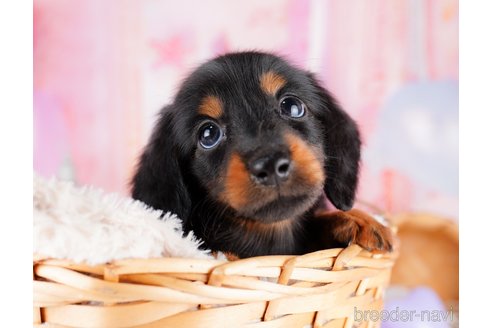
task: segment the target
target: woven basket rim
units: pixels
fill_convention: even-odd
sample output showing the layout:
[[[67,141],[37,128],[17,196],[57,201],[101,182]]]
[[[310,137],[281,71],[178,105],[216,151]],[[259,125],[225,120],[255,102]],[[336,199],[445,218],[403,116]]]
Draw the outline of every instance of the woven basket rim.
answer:
[[[221,328],[246,324],[250,327],[279,327],[329,323],[335,327],[349,327],[354,306],[364,309],[382,309],[382,296],[389,281],[392,267],[398,255],[397,251],[379,254],[366,251],[356,244],[344,248],[328,249],[302,255],[273,255],[248,258],[231,261],[212,259],[165,258],[119,260],[99,265],[90,265],[64,260],[34,257],[34,324],[50,323],[55,325],[89,327],[166,327],[181,326],[206,327],[205,322]]]

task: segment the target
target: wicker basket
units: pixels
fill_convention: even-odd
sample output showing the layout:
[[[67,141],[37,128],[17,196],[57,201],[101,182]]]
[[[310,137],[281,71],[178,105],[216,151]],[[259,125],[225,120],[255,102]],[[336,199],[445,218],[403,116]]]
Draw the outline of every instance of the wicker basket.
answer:
[[[382,298],[385,287],[389,284],[391,272],[397,253],[375,254],[363,250],[356,244],[343,249],[330,249],[299,256],[263,256],[228,262],[217,260],[205,260],[173,258],[121,260],[106,265],[92,266],[71,263],[67,261],[39,258],[34,260],[34,326],[42,327],[247,327],[352,327],[354,323],[354,310],[380,310],[383,306]],[[360,327],[374,327],[380,324],[368,321],[360,323]]]
[[[392,272],[392,283],[405,286],[411,288],[424,285],[429,287],[436,291],[449,308],[458,309],[459,291],[459,229],[457,223],[451,219],[425,213],[403,213],[392,217],[392,223],[398,227],[398,235],[400,243],[399,256]]]

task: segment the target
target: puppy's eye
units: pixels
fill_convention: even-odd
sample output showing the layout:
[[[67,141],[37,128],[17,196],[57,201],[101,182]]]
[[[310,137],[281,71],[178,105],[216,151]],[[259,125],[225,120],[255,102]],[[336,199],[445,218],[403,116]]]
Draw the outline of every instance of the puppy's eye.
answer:
[[[217,145],[224,135],[222,130],[216,123],[212,122],[207,122],[201,126],[199,130],[199,143],[203,148],[208,149],[215,147]]]
[[[280,108],[281,114],[292,118],[299,118],[305,115],[305,106],[303,102],[299,99],[295,97],[291,96],[288,96],[281,99],[280,104]]]

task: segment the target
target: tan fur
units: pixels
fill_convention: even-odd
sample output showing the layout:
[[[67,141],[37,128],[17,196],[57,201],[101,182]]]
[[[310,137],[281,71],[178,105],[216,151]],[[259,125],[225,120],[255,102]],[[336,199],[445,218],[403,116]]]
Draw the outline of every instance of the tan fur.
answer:
[[[238,255],[234,254],[230,252],[225,252],[223,253],[225,257],[226,257],[228,261],[234,261],[239,260],[239,259]]]
[[[262,90],[267,94],[273,96],[275,96],[278,91],[279,90],[286,84],[286,80],[281,76],[276,73],[275,73],[271,71],[268,72],[263,74],[260,78],[260,85]]]
[[[257,198],[258,194],[255,194],[255,186],[250,178],[250,174],[239,154],[235,153],[231,155],[226,172],[224,184],[224,191],[221,195],[222,200],[235,209],[239,209],[247,204],[254,199],[260,202],[265,201],[269,198],[275,198],[275,193],[257,191],[261,193],[260,199]],[[304,183],[315,187],[323,184],[325,177],[322,164],[314,149],[301,139],[293,134],[286,134],[285,139],[289,147],[291,155],[291,159],[297,169],[294,174]]]
[[[391,234],[391,231],[381,224],[372,216],[358,209],[352,209],[345,212],[340,211],[329,213],[325,217],[329,220],[338,220],[338,224],[333,225],[333,235],[338,237],[340,241],[346,242],[355,243],[367,249],[373,250],[375,252],[384,252],[388,250],[390,244],[392,244],[393,238]]]
[[[272,233],[276,231],[280,231],[288,229],[291,229],[292,225],[294,221],[289,219],[284,220],[270,223],[265,223],[258,221],[243,219],[237,219],[242,221],[243,226],[249,231],[259,233],[268,234]]]
[[[324,171],[321,163],[312,148],[305,143],[302,139],[293,134],[285,134],[285,139],[289,147],[291,155],[291,159],[296,167],[298,168],[298,174],[309,184],[315,186],[323,183],[325,179]]]
[[[199,109],[198,113],[204,115],[217,119],[223,115],[223,111],[222,104],[221,100],[218,97],[209,95],[203,99]]]
[[[223,200],[227,203],[233,208],[237,209],[243,206],[248,202],[248,198],[247,191],[252,189],[252,183],[250,180],[249,173],[247,169],[240,156],[235,152],[230,158],[227,170],[225,181],[225,190],[222,196]]]

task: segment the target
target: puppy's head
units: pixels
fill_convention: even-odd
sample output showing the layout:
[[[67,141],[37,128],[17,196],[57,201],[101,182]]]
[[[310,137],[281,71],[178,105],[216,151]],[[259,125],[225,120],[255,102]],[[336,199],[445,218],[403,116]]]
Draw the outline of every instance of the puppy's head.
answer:
[[[183,82],[173,104],[164,109],[143,156],[133,182],[133,196],[156,208],[173,211],[185,220],[196,202],[206,200],[234,211],[236,216],[269,223],[297,217],[312,207],[323,191],[337,208],[348,211],[352,206],[356,189],[360,154],[360,141],[356,125],[319,84],[311,74],[292,66],[277,56],[255,52],[241,52],[218,57],[202,65]]]

